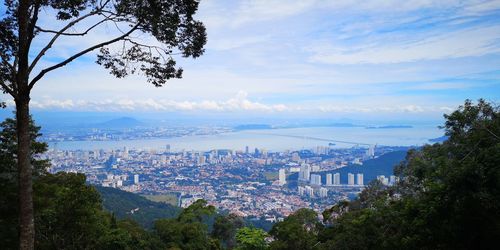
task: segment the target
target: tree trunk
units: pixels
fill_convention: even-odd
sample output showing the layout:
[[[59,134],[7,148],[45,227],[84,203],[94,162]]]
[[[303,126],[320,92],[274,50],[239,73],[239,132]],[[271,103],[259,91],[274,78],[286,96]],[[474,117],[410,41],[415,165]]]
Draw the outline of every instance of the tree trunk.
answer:
[[[34,249],[34,238],[35,234],[34,221],[33,196],[32,179],[32,166],[30,158],[30,146],[31,141],[29,129],[29,95],[22,97],[21,96],[16,99],[16,111],[18,148],[17,155],[19,179],[19,231],[20,237],[19,248],[22,250],[30,250]]]

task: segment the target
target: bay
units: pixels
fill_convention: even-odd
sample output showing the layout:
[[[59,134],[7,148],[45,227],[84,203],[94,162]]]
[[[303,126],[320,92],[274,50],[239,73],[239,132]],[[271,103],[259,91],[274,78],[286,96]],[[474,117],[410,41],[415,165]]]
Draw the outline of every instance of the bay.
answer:
[[[363,127],[319,127],[272,129],[248,130],[212,135],[202,135],[168,138],[111,141],[66,141],[54,143],[49,143],[49,148],[63,150],[91,150],[102,149],[106,150],[119,149],[126,147],[130,149],[147,150],[160,150],[165,149],[166,145],[170,145],[172,151],[192,150],[199,151],[205,151],[217,149],[245,150],[247,145],[252,152],[254,148],[265,149],[271,151],[310,149],[319,146],[328,146],[336,148],[345,148],[355,146],[381,145],[388,146],[420,146],[429,143],[429,139],[440,137],[445,133],[436,126],[416,126],[409,128],[399,128],[367,129]]]

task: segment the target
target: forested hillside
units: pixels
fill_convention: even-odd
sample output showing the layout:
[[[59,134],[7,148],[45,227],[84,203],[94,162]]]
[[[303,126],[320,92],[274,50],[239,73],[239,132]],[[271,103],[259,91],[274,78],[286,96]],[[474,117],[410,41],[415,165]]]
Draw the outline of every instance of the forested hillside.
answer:
[[[101,196],[104,209],[114,214],[118,219],[131,219],[137,222],[142,226],[149,229],[153,226],[155,220],[163,218],[175,218],[181,211],[180,207],[175,207],[169,204],[151,201],[139,195],[113,188],[97,186],[95,187]]]

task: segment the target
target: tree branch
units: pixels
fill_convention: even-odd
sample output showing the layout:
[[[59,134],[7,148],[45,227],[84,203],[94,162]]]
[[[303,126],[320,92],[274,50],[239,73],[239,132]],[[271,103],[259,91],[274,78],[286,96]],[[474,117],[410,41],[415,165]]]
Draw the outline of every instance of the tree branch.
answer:
[[[104,7],[103,5],[102,7],[90,12],[89,13],[78,18],[70,22],[64,27],[56,33],[52,39],[49,42],[38,54],[31,64],[28,72],[31,72],[35,66],[38,62],[43,56],[52,46],[59,37],[60,36],[67,30],[79,22],[89,17],[98,14]],[[109,2],[108,0],[106,3]]]
[[[42,27],[36,26],[36,29],[41,32],[59,34],[59,35],[70,36],[82,36],[86,35],[93,29],[99,25],[107,21],[112,20],[111,18],[106,18],[102,20],[93,25],[83,32],[79,33],[67,33],[53,30],[43,29]]]
[[[16,94],[13,91],[9,86],[2,82],[0,82],[0,84],[3,90],[9,94],[14,98],[16,98]]]
[[[95,45],[80,52],[70,57],[62,62],[45,69],[42,70],[29,84],[29,89],[31,90],[36,82],[42,78],[45,74],[58,68],[62,67],[83,55],[94,50],[119,41],[125,38],[135,31],[136,30],[137,30],[140,25],[140,23],[138,23],[126,33],[120,36],[108,41]]]

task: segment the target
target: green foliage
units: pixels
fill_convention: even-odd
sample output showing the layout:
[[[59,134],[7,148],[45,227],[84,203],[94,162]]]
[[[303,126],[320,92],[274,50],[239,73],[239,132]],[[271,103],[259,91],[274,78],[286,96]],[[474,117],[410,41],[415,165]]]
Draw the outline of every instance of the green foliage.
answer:
[[[188,207],[183,210],[182,211],[178,217],[178,220],[184,222],[188,223],[195,222],[203,222],[204,218],[206,218],[209,216],[214,215],[216,211],[215,207],[211,205],[207,205],[206,201],[202,199],[199,199],[192,204]]]
[[[0,246],[5,246],[5,248],[17,248],[17,242],[18,228],[14,225],[18,225],[18,194],[17,190],[18,186],[17,154],[17,141],[16,128],[17,124],[15,119],[9,118],[0,123],[0,194],[0,225],[0,236],[1,242]],[[35,140],[40,136],[40,127],[36,126],[32,120],[30,120],[31,150],[31,159],[34,169],[33,174],[35,178],[46,173],[49,162],[45,160],[38,159],[37,156],[47,150],[47,144]]]
[[[268,249],[268,245],[265,239],[269,235],[261,229],[252,228],[244,227],[237,230],[236,237],[237,243],[238,245],[236,249],[241,250],[259,250]]]
[[[88,248],[96,245],[98,238],[107,230],[107,225],[103,223],[102,217],[106,216],[102,213],[99,193],[92,187],[85,184],[85,176],[82,174],[60,173],[54,175],[48,174],[41,177],[35,182],[34,187],[35,195],[34,195],[36,231],[36,244],[39,249],[52,249],[60,247],[71,248]]]
[[[236,243],[236,234],[237,230],[245,225],[245,221],[239,216],[232,214],[227,215],[220,215],[216,217],[213,227],[212,233],[212,237],[213,237],[221,241],[222,245],[226,248],[231,249],[235,247]]]
[[[154,235],[146,231],[133,221],[118,221],[111,215],[102,210],[101,197],[94,187],[87,185],[83,174],[63,173],[49,174],[45,171],[49,161],[37,159],[37,155],[46,151],[48,145],[36,141],[40,128],[31,123],[30,129],[32,138],[31,156],[34,169],[34,196],[36,249],[162,249],[163,243]],[[0,199],[0,248],[5,249],[18,249],[18,211],[16,158],[16,120],[8,119],[1,123],[0,140],[0,191],[2,195]]]
[[[205,200],[198,200],[182,211],[176,219],[160,219],[155,222],[154,229],[155,232],[166,245],[170,248],[191,249],[195,250],[200,249],[200,250],[218,248],[219,244],[215,241],[209,238],[208,231],[208,226],[203,221],[205,217],[213,215],[215,212],[215,208],[207,203]]]
[[[494,107],[482,100],[475,105],[468,100],[458,110],[449,115],[445,115],[446,121],[444,128],[449,139],[441,144],[428,145],[419,150],[411,150],[404,161],[394,171],[402,180],[394,187],[385,187],[377,183],[373,183],[361,193],[357,201],[340,203],[323,213],[328,226],[320,235],[320,247],[326,249],[497,249],[497,238],[500,237],[500,166],[500,115],[498,106]]]
[[[284,219],[284,221],[276,223],[271,230],[270,233],[276,240],[270,244],[272,249],[305,249],[303,250],[311,249],[319,242],[317,237],[323,226],[318,220],[317,213],[310,209],[303,208],[298,210],[293,214]]]
[[[181,209],[168,204],[151,201],[139,195],[113,188],[96,186],[97,191],[101,194],[104,209],[115,214],[114,215],[120,219],[131,219],[139,223],[143,227],[149,229],[153,227],[155,220],[165,218],[176,218],[180,213]],[[135,210],[133,213],[130,211]]]

